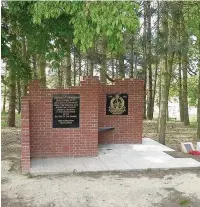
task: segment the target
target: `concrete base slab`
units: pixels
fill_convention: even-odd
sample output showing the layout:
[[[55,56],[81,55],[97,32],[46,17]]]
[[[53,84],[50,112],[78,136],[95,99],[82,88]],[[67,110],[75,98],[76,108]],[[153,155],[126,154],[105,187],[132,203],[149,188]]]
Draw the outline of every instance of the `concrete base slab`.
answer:
[[[200,167],[200,162],[197,161],[191,158],[175,158],[165,153],[164,151],[174,151],[174,150],[162,145],[159,143],[149,138],[143,138],[143,144],[117,144],[99,145],[99,152],[97,157],[81,157],[77,158],[65,157],[52,158],[40,159],[31,159],[31,168],[30,173],[37,174],[66,173],[76,172],[105,171],[122,171],[127,170],[150,169],[158,169],[181,168],[193,168]]]

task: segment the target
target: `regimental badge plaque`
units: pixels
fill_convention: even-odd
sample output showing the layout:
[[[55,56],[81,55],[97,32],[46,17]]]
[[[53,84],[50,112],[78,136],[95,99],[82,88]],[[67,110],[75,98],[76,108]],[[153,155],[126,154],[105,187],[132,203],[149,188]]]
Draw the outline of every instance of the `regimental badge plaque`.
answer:
[[[78,128],[79,126],[79,117],[80,99],[80,95],[78,94],[59,94],[53,96],[53,128]]]
[[[106,107],[106,115],[128,115],[128,95],[126,94],[107,94]]]

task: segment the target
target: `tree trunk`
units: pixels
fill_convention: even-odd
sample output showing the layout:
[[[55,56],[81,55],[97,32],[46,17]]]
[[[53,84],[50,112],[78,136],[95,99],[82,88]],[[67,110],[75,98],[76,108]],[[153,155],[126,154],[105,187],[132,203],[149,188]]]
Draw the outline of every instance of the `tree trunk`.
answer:
[[[153,107],[153,111],[154,113],[154,108],[155,100],[156,92],[157,82],[158,68],[158,64],[156,63],[155,73],[154,77],[155,79],[154,80],[153,93],[152,101]]]
[[[134,72],[133,76],[136,77],[137,73],[137,70],[138,58],[137,54],[135,54],[135,63]]]
[[[134,72],[133,62],[134,56],[134,50],[133,52],[134,48],[133,43],[133,39],[132,37],[131,44],[131,51],[130,64],[130,68],[129,77],[132,78],[133,78],[134,74],[133,76]]]
[[[112,78],[113,80],[115,76],[114,65],[114,59],[112,54],[111,58],[111,62],[112,70]]]
[[[168,98],[170,83],[170,78],[171,74],[169,70],[168,59],[169,58],[168,53],[168,46],[165,45],[163,50],[165,55],[164,56],[164,67],[161,67],[161,95],[160,104],[159,119],[158,126],[159,130],[158,135],[159,141],[161,144],[165,144],[166,126],[166,113]],[[166,43],[168,43],[169,34],[168,21],[168,2],[163,2],[162,9],[163,16],[162,17],[162,23],[164,37],[163,35],[163,41]]]
[[[189,41],[189,37],[188,32],[186,28],[186,22],[185,22],[182,10],[182,6],[181,9],[182,31],[183,31],[182,34],[183,42],[182,40],[183,45],[182,45],[184,49],[182,53],[182,62],[183,80],[183,95],[182,93],[184,108],[184,124],[185,126],[189,125],[189,121],[188,104],[188,98],[187,81],[187,75],[188,63]]]
[[[27,63],[27,47],[25,37],[23,37],[22,44],[22,48],[23,60],[26,65]],[[29,78],[28,76],[26,77],[22,80],[22,86],[21,86],[22,88],[23,96],[26,96],[27,95]],[[27,71],[27,74],[31,72],[29,71]]]
[[[149,90],[148,97],[147,112],[147,116],[149,120],[152,120],[153,118],[153,103],[152,86],[152,62],[151,45],[151,13],[151,2],[149,1],[145,2],[147,3],[147,58],[148,76],[148,92]]]
[[[116,78],[120,77],[119,76],[119,68],[118,59],[116,57],[115,62],[116,74]]]
[[[144,6],[144,22],[143,39],[143,64],[144,80],[144,102],[143,115],[143,119],[144,119],[148,118],[146,116],[146,91],[147,75],[147,47],[146,49],[147,44],[146,43],[147,39],[147,35],[146,30],[147,32],[147,8],[146,6],[147,2],[145,1],[143,2]]]
[[[24,83],[23,82],[23,86],[22,93],[23,91],[23,96],[26,96],[28,93],[28,80],[23,81]]]
[[[63,75],[62,70],[63,66],[62,63],[63,65],[62,61],[60,65],[59,65],[57,73],[58,77],[58,86],[61,87],[63,86]]]
[[[37,57],[35,53],[32,57],[33,65],[33,73],[34,79],[35,79],[39,78],[37,76]]]
[[[18,114],[22,113],[21,112],[21,87],[20,80],[18,80],[17,83],[17,87],[18,101]]]
[[[161,99],[160,106],[159,127],[159,131],[158,138],[159,136],[159,141],[161,144],[165,144],[166,129],[167,111],[169,92],[173,63],[174,59],[174,55],[175,53],[173,47],[174,47],[174,43],[173,41],[177,39],[177,34],[176,36],[177,28],[177,21],[176,14],[178,13],[173,10],[172,11],[172,25],[168,23],[169,19],[169,15],[168,11],[169,7],[169,3],[165,0],[162,4],[162,16],[163,36],[163,40],[166,44],[164,46],[163,51],[165,55],[164,58],[165,63],[165,67],[161,67]]]
[[[8,126],[11,127],[15,127],[15,116],[16,100],[16,80],[15,71],[13,71],[12,67],[8,68],[10,69],[9,74],[9,102],[8,119]]]
[[[100,81],[104,83],[106,83],[106,65],[107,67],[106,60],[106,55],[107,47],[107,43],[105,39],[106,38],[103,38],[102,43],[102,49],[101,47],[102,51],[102,57],[103,57],[101,62],[100,71]]]
[[[71,86],[71,54],[70,45],[69,42],[67,46],[66,57],[66,67],[64,71],[65,81],[65,87],[67,87]]]
[[[74,50],[74,86],[76,86],[76,55]]]
[[[183,56],[183,61],[182,59],[183,63],[183,95],[184,111],[184,124],[185,126],[189,125],[189,121],[188,106],[188,98],[187,83],[187,75],[188,59],[188,55],[186,54],[184,55]]]
[[[169,78],[169,74],[168,74],[164,72],[161,73],[162,80],[161,85],[162,83],[161,88],[161,95],[162,93],[161,97],[160,108],[159,127],[159,141],[161,144],[165,144],[165,139],[166,123],[166,112],[168,97],[169,82],[168,80]]]
[[[8,118],[8,126],[11,127],[15,127],[15,116],[16,100],[16,69],[13,65],[11,61],[10,63],[12,64],[8,64],[9,66],[9,75],[8,79],[9,89],[9,101]],[[16,43],[15,41],[11,44],[11,48],[12,52],[15,52],[16,50]]]
[[[7,88],[5,84],[4,85],[4,90],[3,99],[3,103],[2,112],[5,113],[6,111],[6,106],[7,92]]]
[[[89,72],[88,73],[89,69],[89,61],[87,57],[86,59],[86,73],[84,70],[84,75],[88,76]]]
[[[157,132],[159,132],[159,121],[160,113],[161,109],[160,111],[161,101],[161,75],[160,73],[159,82],[159,95],[158,100],[159,98],[158,103],[158,105],[159,111],[157,123]]]
[[[89,59],[89,66],[88,69],[89,67],[88,72],[89,76],[93,76],[94,66],[92,58],[90,61]]]
[[[119,54],[119,77],[121,78],[125,78],[125,72],[124,59],[124,55],[123,54]]]
[[[79,85],[80,83],[80,78],[82,75],[81,65],[82,61],[81,58],[81,54],[79,54],[78,59],[78,63],[80,64],[78,64],[79,78]]]
[[[3,104],[2,111],[4,114],[6,112],[6,108],[7,94],[7,87],[5,83],[4,84],[3,100]],[[5,76],[6,78],[7,72],[7,65],[6,63]]]
[[[92,47],[88,53],[88,56],[90,56],[90,58],[88,58],[88,64],[89,62],[88,67],[88,72],[89,76],[93,76],[94,70],[94,65],[93,56],[95,52],[95,45],[93,48]]]
[[[144,72],[144,102],[143,115],[143,119],[147,119],[146,112],[146,96],[147,98],[146,93],[146,82],[147,82],[146,69]]]
[[[179,64],[178,62],[179,68],[179,75],[178,79],[179,87],[179,103],[180,119],[182,123],[184,120],[184,106],[182,94],[183,94],[182,91],[182,78],[181,71],[182,67],[181,60],[181,54],[179,51],[178,58]]]
[[[178,59],[178,72],[179,70],[178,76],[179,74],[178,79],[178,84],[179,88],[178,86],[179,94],[179,107],[180,117],[180,121],[183,122],[184,120],[184,109],[183,96],[182,79],[182,50],[181,45],[182,47],[181,43],[182,39],[181,40],[182,34],[182,20],[181,16],[179,16],[178,23],[178,39],[180,46],[179,44],[179,49],[177,53]],[[182,9],[182,5],[180,9],[181,11]],[[179,14],[182,15],[182,12]]]
[[[168,102],[169,90],[170,86],[171,74],[173,62],[173,58],[174,54],[171,54],[168,61],[167,60],[167,56],[165,59],[165,66],[161,71],[161,95],[160,106],[159,123],[159,141],[161,144],[165,144],[166,128],[167,114]]]
[[[45,72],[46,64],[45,55],[43,54],[41,54],[39,60],[39,75],[40,83],[42,87],[46,87],[46,70]]]
[[[156,30],[157,34],[156,46],[155,51],[156,49],[156,56],[155,71],[154,80],[153,95],[152,99],[154,100],[152,100],[153,106],[153,111],[154,113],[155,98],[156,94],[157,80],[158,73],[159,61],[159,50],[158,52],[159,44],[159,36],[160,28],[159,30],[160,26],[160,9],[159,11],[160,4],[158,0],[157,5],[158,3],[157,10],[157,26]]]
[[[168,100],[167,102],[166,113],[166,118],[168,122],[169,120],[169,111]]]

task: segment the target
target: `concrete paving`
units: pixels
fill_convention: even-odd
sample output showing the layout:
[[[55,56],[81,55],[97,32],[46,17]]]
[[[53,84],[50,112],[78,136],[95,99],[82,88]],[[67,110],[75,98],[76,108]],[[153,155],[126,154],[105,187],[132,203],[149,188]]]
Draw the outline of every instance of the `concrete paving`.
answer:
[[[174,151],[174,150],[159,143],[149,138],[143,138],[143,144],[115,144],[99,145],[99,152],[97,157],[82,157],[78,158],[66,157],[51,158],[39,159],[31,159],[31,168],[30,172],[34,174],[39,174],[62,173],[80,172],[101,171],[113,171],[115,170],[120,171],[128,170],[151,169],[158,169],[181,168],[200,167],[200,162],[197,161],[191,158],[175,158],[165,153],[164,151]]]

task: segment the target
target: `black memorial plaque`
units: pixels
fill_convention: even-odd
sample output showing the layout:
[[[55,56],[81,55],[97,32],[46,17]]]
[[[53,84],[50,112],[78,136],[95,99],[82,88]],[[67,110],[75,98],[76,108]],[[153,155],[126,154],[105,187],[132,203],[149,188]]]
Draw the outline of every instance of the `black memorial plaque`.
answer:
[[[53,128],[78,128],[79,126],[79,113],[80,99],[80,95],[76,94],[61,94],[57,95],[54,95],[53,98]]]
[[[106,107],[106,115],[128,115],[128,95],[126,94],[107,94]]]

